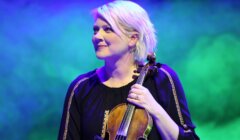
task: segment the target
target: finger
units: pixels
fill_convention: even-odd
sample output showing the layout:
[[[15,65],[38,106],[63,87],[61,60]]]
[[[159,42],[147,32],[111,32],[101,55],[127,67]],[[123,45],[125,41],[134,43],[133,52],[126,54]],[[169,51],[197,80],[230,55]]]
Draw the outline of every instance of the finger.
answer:
[[[139,84],[135,84],[130,87],[132,88],[141,89],[143,86]]]
[[[135,97],[134,93],[130,93],[128,96],[128,98],[130,98],[134,99],[134,95]]]
[[[135,100],[139,100],[139,95],[134,93],[132,93],[128,95],[128,98],[135,99]]]
[[[145,89],[145,87],[139,84],[134,84],[134,86],[133,84],[131,88],[138,89]]]
[[[134,94],[140,94],[144,91],[140,89],[136,89],[134,88],[130,90],[129,93],[129,94],[133,93]]]
[[[140,101],[132,98],[127,98],[127,101],[131,103],[140,107],[141,107]]]

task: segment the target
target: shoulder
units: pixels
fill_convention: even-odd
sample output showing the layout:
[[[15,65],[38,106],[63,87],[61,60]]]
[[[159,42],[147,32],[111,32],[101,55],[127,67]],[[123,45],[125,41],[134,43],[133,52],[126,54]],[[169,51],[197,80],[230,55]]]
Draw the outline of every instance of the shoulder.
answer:
[[[158,80],[160,78],[162,80],[171,80],[169,81],[174,80],[178,80],[178,76],[176,72],[171,67],[166,64],[160,64],[160,68],[159,66],[157,76]]]
[[[161,64],[161,67],[158,69],[166,75],[175,76],[177,76],[176,72],[169,66],[166,64]]]
[[[87,83],[93,79],[97,79],[96,76],[97,78],[96,70],[97,69],[90,71],[86,73],[82,74],[78,76],[71,82],[70,87],[71,90],[74,90],[79,86],[85,83]]]

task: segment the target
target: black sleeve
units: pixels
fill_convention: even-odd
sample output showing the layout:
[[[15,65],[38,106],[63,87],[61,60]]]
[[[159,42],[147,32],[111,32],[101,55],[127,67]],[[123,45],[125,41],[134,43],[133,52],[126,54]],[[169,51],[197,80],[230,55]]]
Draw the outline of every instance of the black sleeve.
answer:
[[[80,140],[80,114],[76,100],[74,92],[75,87],[76,83],[74,82],[73,81],[69,88],[66,96],[65,99],[63,111],[60,127],[58,136],[58,140]]]
[[[179,135],[178,139],[181,140],[198,140],[199,138],[196,134],[194,129],[197,127],[192,123],[191,116],[189,111],[187,102],[184,91],[182,87],[181,83],[178,77],[174,71],[172,74],[173,80],[174,86],[175,84],[177,98],[182,116],[183,123],[181,124],[180,120],[179,115],[176,111],[177,109],[176,104],[176,100],[175,102],[174,97],[173,95],[170,102],[171,104],[171,109],[174,110],[172,114],[177,117],[175,118],[179,125]]]
[[[196,134],[194,130],[195,126],[192,122],[186,99],[185,94],[180,81],[177,75],[171,68],[166,65],[162,65],[160,69],[158,70],[160,71],[156,79],[157,84],[163,84],[166,89],[164,95],[168,101],[167,102],[166,110],[169,115],[177,124],[179,128],[179,135],[178,139],[181,140],[198,140],[199,138]],[[177,107],[179,104],[179,108]]]

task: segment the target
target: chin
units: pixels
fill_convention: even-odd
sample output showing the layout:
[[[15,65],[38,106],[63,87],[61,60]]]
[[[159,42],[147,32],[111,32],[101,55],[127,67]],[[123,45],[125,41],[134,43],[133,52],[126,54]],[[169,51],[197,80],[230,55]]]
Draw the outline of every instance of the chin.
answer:
[[[104,57],[96,56],[99,60],[104,60]]]
[[[107,58],[107,56],[98,54],[96,54],[96,57],[101,60],[105,60],[103,59]]]
[[[105,60],[113,58],[109,55],[104,54],[106,55],[103,54],[97,54],[96,52],[96,57],[100,60]]]
[[[105,52],[100,51],[96,51],[96,56],[97,58],[103,60],[101,59],[105,59],[109,57],[109,55]]]

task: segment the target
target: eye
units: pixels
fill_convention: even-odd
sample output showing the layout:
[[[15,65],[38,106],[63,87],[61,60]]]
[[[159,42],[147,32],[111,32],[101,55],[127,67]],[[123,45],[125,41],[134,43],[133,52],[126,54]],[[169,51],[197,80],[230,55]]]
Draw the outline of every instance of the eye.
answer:
[[[99,31],[99,27],[95,26],[93,28],[94,35],[95,34]]]
[[[103,30],[107,33],[109,33],[114,32],[112,28],[108,26],[104,26],[106,27],[103,27]]]

